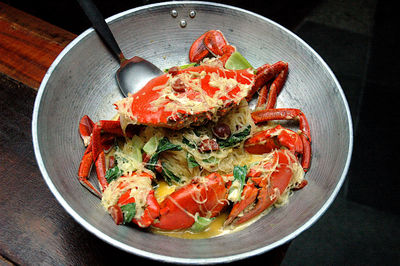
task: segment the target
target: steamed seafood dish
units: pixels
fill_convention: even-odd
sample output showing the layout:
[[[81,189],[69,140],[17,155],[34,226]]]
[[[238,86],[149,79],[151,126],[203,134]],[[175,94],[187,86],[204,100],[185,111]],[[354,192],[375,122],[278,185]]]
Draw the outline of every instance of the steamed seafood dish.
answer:
[[[79,122],[79,131],[86,147],[78,172],[79,181],[90,191],[101,199],[101,204],[117,225],[135,224],[142,228],[149,228],[153,231],[179,237],[208,237],[231,232],[246,226],[274,208],[288,203],[291,194],[307,185],[304,177],[310,166],[311,158],[311,138],[310,129],[305,115],[301,110],[292,108],[275,108],[276,100],[281,90],[286,89],[285,82],[289,73],[289,63],[280,61],[254,68],[225,38],[219,30],[209,30],[194,41],[189,52],[189,64],[182,66],[174,66],[166,70],[164,74],[151,80],[139,91],[115,103],[117,113],[114,119],[94,122],[86,115]],[[91,166],[95,165],[99,185],[89,181]],[[289,129],[281,120],[295,120],[296,129]],[[249,101],[256,102],[254,109],[249,107]]]

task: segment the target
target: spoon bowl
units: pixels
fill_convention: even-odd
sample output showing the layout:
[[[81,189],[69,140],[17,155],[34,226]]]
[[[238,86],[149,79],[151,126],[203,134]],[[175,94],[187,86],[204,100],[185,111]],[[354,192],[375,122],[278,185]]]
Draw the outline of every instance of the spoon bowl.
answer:
[[[100,12],[91,0],[77,0],[92,24],[93,27],[120,63],[120,67],[115,75],[121,92],[126,98],[130,94],[132,94],[140,90],[147,82],[163,73],[158,67],[146,60],[137,56],[130,59],[126,59],[121,50],[111,31]]]
[[[157,67],[148,61],[140,57],[136,56],[130,59],[125,60],[121,63],[120,67],[117,72],[116,75],[117,82],[121,91],[126,98],[129,93],[134,93],[144,87],[148,81],[164,73]]]

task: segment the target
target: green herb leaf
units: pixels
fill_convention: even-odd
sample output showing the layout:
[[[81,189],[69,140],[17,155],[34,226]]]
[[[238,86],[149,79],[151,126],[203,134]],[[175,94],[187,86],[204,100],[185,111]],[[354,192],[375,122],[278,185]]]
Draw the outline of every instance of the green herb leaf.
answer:
[[[229,191],[228,198],[230,200],[236,202],[241,200],[241,196],[246,180],[247,173],[248,169],[247,166],[235,166],[233,172],[234,178],[234,182],[233,180],[232,185]]]
[[[242,131],[238,132],[231,135],[228,139],[224,140],[217,139],[217,141],[220,147],[230,147],[234,146],[239,143],[243,141],[246,137],[250,135],[251,129],[251,125],[249,125]]]
[[[225,68],[227,69],[238,70],[242,69],[253,68],[251,64],[238,52],[234,52],[228,59],[225,64]]]
[[[206,229],[208,228],[211,223],[215,218],[211,218],[201,217],[196,215],[195,220],[195,222],[190,229],[193,232],[202,232]]]
[[[172,185],[172,181],[177,182],[175,183],[179,183],[181,182],[181,178],[175,175],[172,171],[168,169],[165,163],[162,163],[162,170],[161,174],[164,178],[167,183],[171,186]]]
[[[120,207],[123,213],[124,219],[124,223],[128,223],[131,222],[134,217],[136,213],[136,204],[134,203],[129,203]]]
[[[143,151],[147,152],[145,153],[149,155],[151,155],[150,156],[156,152],[159,140],[158,140],[157,136],[152,136],[146,143],[143,147]]]
[[[199,166],[199,165],[192,154],[188,153],[187,154],[187,158],[188,166],[189,168],[193,168]]]
[[[156,165],[159,158],[160,153],[161,153],[168,150],[172,150],[177,151],[182,149],[182,147],[178,145],[172,143],[167,139],[169,138],[164,137],[159,141],[156,152],[151,156],[146,166],[148,169],[156,173],[155,168]]]
[[[193,131],[196,136],[199,137],[205,135],[207,135],[207,129],[203,126],[196,126],[198,127],[193,127]]]
[[[196,149],[196,145],[189,141],[187,138],[183,137],[182,142],[186,145],[191,148]]]
[[[117,179],[118,178],[122,175],[122,171],[120,170],[118,166],[114,166],[116,167],[111,168],[106,171],[105,177],[108,183],[109,183],[113,180]]]
[[[188,64],[187,64],[179,66],[180,69],[185,69],[191,67],[198,66],[201,64],[195,63],[190,63]],[[168,68],[164,70],[164,72],[168,72],[169,70],[169,68]]]
[[[210,163],[214,164],[218,162],[218,159],[214,156],[212,156],[206,159],[201,160],[206,163]]]
[[[144,144],[143,140],[139,137],[140,136],[134,135],[131,139],[132,146],[139,148],[137,149],[142,149],[144,145]]]
[[[175,151],[183,149],[179,146],[179,145],[171,143],[168,139],[169,138],[164,137],[164,138],[160,140],[157,148],[156,153],[160,153],[167,150],[175,150]]]

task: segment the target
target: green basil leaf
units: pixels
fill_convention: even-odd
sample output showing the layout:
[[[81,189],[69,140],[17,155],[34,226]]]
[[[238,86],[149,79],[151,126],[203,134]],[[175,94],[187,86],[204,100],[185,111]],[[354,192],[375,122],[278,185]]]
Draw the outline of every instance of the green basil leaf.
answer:
[[[185,69],[191,67],[198,66],[201,64],[197,63],[190,63],[188,64],[187,64],[179,66],[180,69]],[[168,72],[169,70],[169,68],[165,69],[164,68],[164,72]]]
[[[238,70],[242,69],[253,68],[251,64],[238,52],[234,52],[228,59],[225,64],[225,68],[228,69]]]
[[[182,147],[178,145],[172,143],[167,139],[169,138],[164,137],[159,141],[156,152],[151,156],[146,166],[146,168],[147,168],[152,171],[155,172],[155,167],[159,158],[160,153],[161,153],[168,150],[172,150],[177,151],[182,149]]]
[[[183,149],[179,145],[171,143],[168,139],[168,138],[165,137],[160,140],[157,148],[156,153],[160,153],[167,150],[179,150]]]
[[[145,153],[151,156],[152,154],[156,152],[156,151],[158,144],[159,141],[157,136],[152,136],[146,143],[143,147],[143,151],[147,152]]]
[[[247,171],[248,171],[246,164],[245,166],[235,166],[233,171],[234,179],[235,179],[239,180],[243,187],[247,175]]]
[[[124,223],[128,223],[131,222],[134,217],[136,213],[136,204],[134,203],[129,203],[120,207],[123,213],[124,219]]]
[[[120,170],[118,166],[114,166],[116,167],[111,168],[106,171],[105,177],[108,183],[109,183],[113,180],[117,179],[118,178],[122,175],[122,170]]]
[[[231,187],[229,191],[228,198],[230,200],[236,202],[241,200],[241,196],[246,180],[246,178],[248,170],[247,166],[235,166],[233,170],[234,180]]]
[[[181,182],[181,178],[176,175],[170,170],[167,168],[165,163],[162,163],[162,170],[161,174],[164,178],[167,183],[171,186],[172,185],[172,181],[177,182],[175,183],[179,183]]]
[[[248,125],[245,129],[239,132],[237,132],[233,134],[227,139],[225,140],[217,139],[217,141],[220,147],[230,147],[234,146],[239,143],[243,141],[246,137],[250,135],[251,129],[251,125]]]
[[[183,143],[189,147],[195,149],[196,149],[196,145],[189,141],[187,138],[183,137],[182,142]]]
[[[212,156],[206,159],[201,160],[206,163],[210,163],[215,164],[219,161],[218,160],[216,157]]]
[[[188,153],[187,154],[187,158],[188,166],[189,168],[193,168],[199,166],[199,165],[192,154]]]
[[[181,64],[180,69],[185,69],[191,67],[198,66],[201,64],[197,63],[190,63],[188,64],[182,65]]]
[[[195,218],[195,222],[190,229],[193,232],[202,232],[206,229],[208,228],[211,223],[215,218],[209,218],[197,216]]]

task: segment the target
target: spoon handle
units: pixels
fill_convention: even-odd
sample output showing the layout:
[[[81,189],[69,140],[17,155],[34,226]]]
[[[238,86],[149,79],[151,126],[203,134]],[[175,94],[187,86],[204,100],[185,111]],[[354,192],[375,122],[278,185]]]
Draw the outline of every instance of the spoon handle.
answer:
[[[77,0],[81,7],[84,11],[87,17],[88,17],[94,28],[106,44],[111,50],[115,55],[120,62],[121,63],[126,60],[112,33],[99,10],[91,0]]]

